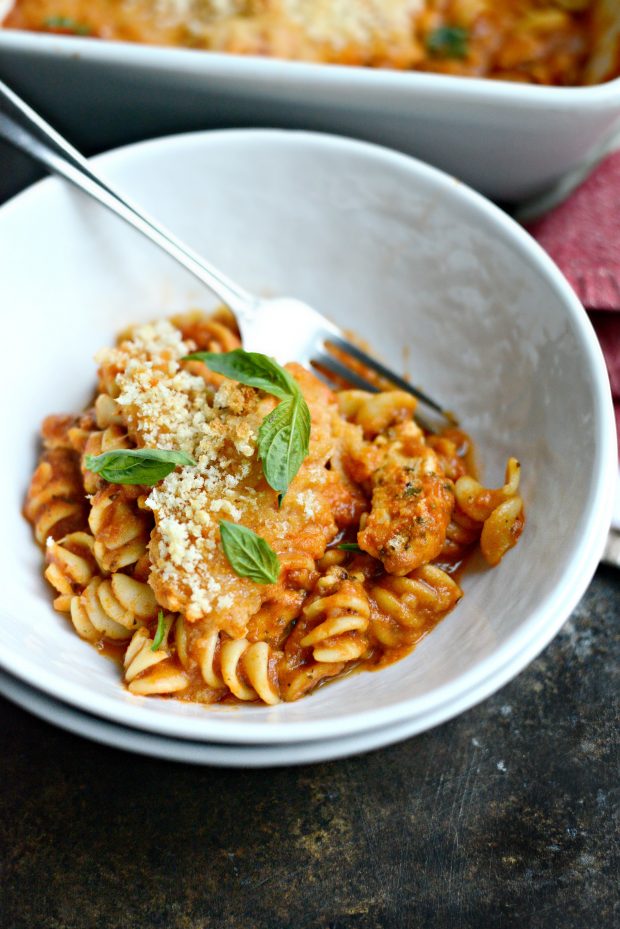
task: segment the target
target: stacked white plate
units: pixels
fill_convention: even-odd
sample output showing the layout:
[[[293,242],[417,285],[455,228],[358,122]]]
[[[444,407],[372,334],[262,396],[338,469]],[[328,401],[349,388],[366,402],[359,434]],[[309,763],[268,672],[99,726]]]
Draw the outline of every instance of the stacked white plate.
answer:
[[[225,767],[266,767],[304,764],[341,758],[389,745],[407,738],[433,725],[433,721],[412,719],[390,726],[341,738],[300,742],[288,741],[282,744],[229,744],[170,737],[123,726],[90,714],[48,696],[42,692],[7,674],[0,672],[0,693],[37,716],[69,731],[106,745],[155,757],[191,763]]]
[[[48,413],[82,409],[95,381],[94,352],[127,325],[195,306],[212,307],[216,302],[185,272],[109,214],[58,180],[45,180],[0,209],[0,307],[5,348],[0,373],[4,453],[0,497],[4,534],[0,610],[0,691],[44,718],[102,742],[163,757],[209,764],[260,766],[326,760],[388,744],[446,720],[493,692],[526,665],[554,635],[581,597],[597,565],[607,534],[615,475],[615,438],[609,386],[599,346],[583,310],[565,280],[536,244],[498,209],[450,177],[402,155],[350,140],[310,134],[247,130],[172,137],[119,150],[96,160],[112,181],[212,261],[251,290],[300,296],[367,340],[377,352],[458,413],[464,427],[475,437],[488,484],[501,485],[506,458],[512,453],[522,461],[527,526],[518,546],[493,571],[473,562],[463,581],[465,595],[457,607],[408,658],[379,672],[348,676],[297,702],[275,706],[203,707],[170,700],[134,697],[123,689],[117,667],[77,637],[64,616],[54,613],[41,571],[41,555],[20,512],[36,453],[35,438],[40,421]]]

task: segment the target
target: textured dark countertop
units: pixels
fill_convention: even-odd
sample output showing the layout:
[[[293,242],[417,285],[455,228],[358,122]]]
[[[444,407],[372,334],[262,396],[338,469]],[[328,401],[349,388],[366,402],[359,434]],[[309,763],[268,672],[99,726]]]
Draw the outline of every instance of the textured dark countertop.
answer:
[[[3,775],[0,793],[0,841],[3,866],[1,929],[428,929],[556,929],[612,929],[620,924],[618,897],[618,760],[617,756],[620,572],[602,567],[570,621],[537,661],[495,696],[449,723],[399,745],[343,761],[296,768],[255,771],[211,769],[157,761],[98,746],[54,728],[4,701],[0,702]]]
[[[538,660],[497,695],[448,724],[396,746],[356,758],[313,766],[258,771],[209,769],[153,760],[102,747],[65,733],[0,699],[0,868],[0,929],[428,929],[613,929],[620,925],[618,894],[618,696],[620,572],[602,567],[566,627]],[[0,201],[38,175],[23,159],[11,160],[0,143]]]

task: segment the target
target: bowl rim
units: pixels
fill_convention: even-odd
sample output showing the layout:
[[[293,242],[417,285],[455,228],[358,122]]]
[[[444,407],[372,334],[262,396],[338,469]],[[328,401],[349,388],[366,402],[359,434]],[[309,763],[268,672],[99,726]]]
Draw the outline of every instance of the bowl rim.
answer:
[[[0,670],[0,695],[38,717],[69,732],[105,745],[153,757],[200,765],[220,767],[240,767],[261,768],[311,764],[340,759],[386,747],[411,737],[443,721],[439,718],[421,721],[417,718],[407,719],[386,727],[366,731],[334,739],[257,745],[207,742],[160,735],[121,725],[90,714],[55,699]]]
[[[578,332],[593,382],[593,412],[597,425],[595,459],[582,532],[566,564],[558,587],[514,630],[505,643],[464,674],[421,695],[361,714],[349,711],[332,720],[252,722],[250,706],[247,720],[222,716],[209,718],[208,708],[203,717],[155,712],[157,700],[133,697],[131,703],[117,697],[96,695],[80,684],[68,682],[31,660],[27,654],[9,651],[4,643],[0,649],[0,665],[10,674],[61,701],[128,727],[178,738],[230,743],[266,744],[323,740],[388,726],[404,719],[420,719],[420,730],[443,721],[471,707],[505,684],[539,654],[561,627],[585,591],[601,558],[611,518],[608,504],[615,491],[617,465],[614,416],[609,381],[601,349],[585,310],[553,261],[522,227],[485,197],[449,175],[414,158],[374,144],[326,134],[290,130],[236,129],[186,133],[148,140],[112,150],[92,159],[97,168],[121,168],[125,161],[186,147],[239,144],[247,151],[252,143],[313,147],[318,151],[326,148],[385,162],[433,185],[485,215],[502,231],[508,244],[520,252],[555,290]],[[0,206],[0,218],[41,196],[63,181],[47,177]],[[119,697],[127,697],[119,682]]]
[[[69,58],[169,72],[192,73],[219,80],[234,78],[256,81],[282,80],[290,88],[309,86],[331,88],[335,83],[341,89],[360,90],[366,93],[389,91],[392,100],[415,104],[417,95],[421,94],[426,99],[498,104],[518,101],[532,110],[544,110],[550,105],[563,111],[571,110],[577,103],[586,107],[611,105],[620,103],[620,76],[598,84],[566,86],[535,85],[485,78],[456,76],[429,72],[380,69],[349,65],[296,61],[202,50],[107,40],[95,41],[87,37],[44,34],[0,27],[0,49],[11,49],[21,54],[35,53],[46,58]]]

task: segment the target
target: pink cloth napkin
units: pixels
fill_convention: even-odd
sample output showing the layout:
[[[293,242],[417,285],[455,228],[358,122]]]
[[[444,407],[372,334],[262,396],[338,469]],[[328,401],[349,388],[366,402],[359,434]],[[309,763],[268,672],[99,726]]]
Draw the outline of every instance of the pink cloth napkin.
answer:
[[[608,368],[614,401],[620,454],[620,151],[616,151],[605,158],[582,184],[560,205],[538,220],[527,225],[528,229],[556,262],[588,311],[602,346]]]

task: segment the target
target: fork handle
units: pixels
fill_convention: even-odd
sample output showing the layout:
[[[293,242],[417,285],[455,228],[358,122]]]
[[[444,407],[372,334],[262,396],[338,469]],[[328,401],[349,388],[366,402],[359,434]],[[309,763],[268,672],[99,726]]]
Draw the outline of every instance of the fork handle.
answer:
[[[107,184],[89,165],[85,158],[4,83],[0,80],[0,137],[41,163],[49,170],[65,178],[122,218],[174,258],[211,290],[239,316],[244,317],[251,313],[258,300],[196,253],[171,233]]]

